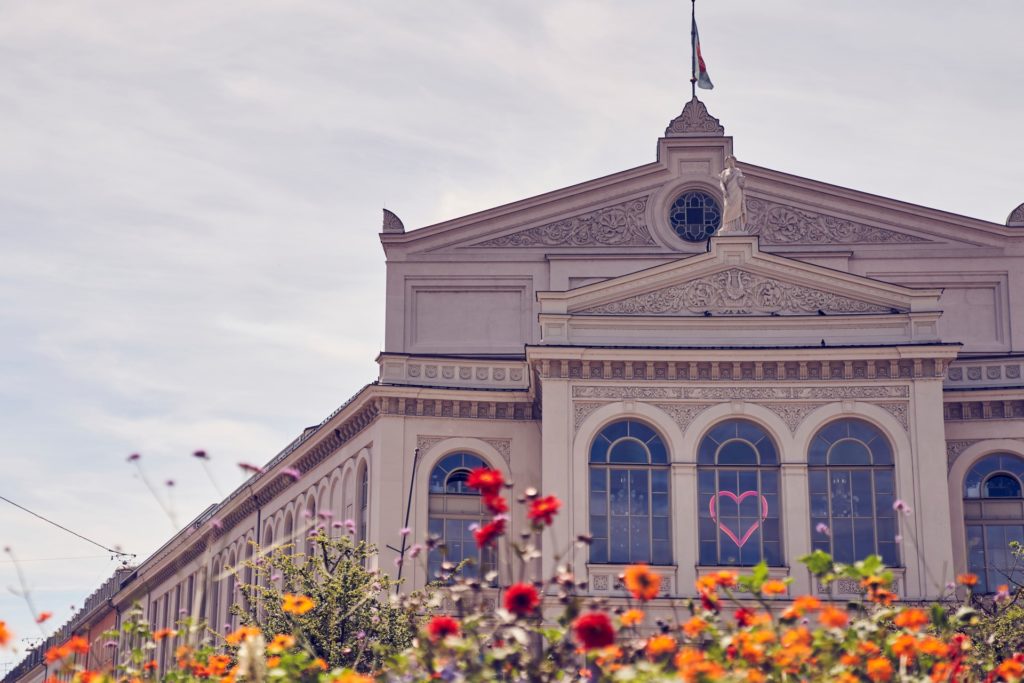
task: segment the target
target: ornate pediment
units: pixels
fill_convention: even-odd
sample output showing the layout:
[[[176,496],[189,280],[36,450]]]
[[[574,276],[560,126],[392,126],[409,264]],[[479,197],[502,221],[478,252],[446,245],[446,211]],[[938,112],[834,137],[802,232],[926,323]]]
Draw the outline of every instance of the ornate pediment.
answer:
[[[714,315],[803,315],[812,314],[889,313],[890,307],[855,299],[819,289],[785,282],[738,268],[730,268],[720,272],[623,299],[575,311],[580,314],[664,316],[703,315],[707,312]]]
[[[876,227],[837,217],[797,208],[759,198],[751,197],[747,199],[748,215],[747,229],[750,233],[759,235],[763,244],[851,244],[874,243],[920,243],[930,241],[913,235]]]
[[[624,247],[656,245],[646,223],[647,197],[641,197],[598,209],[590,212],[483,241],[469,246],[490,248],[513,247],[563,246],[570,247],[585,246]]]
[[[724,128],[716,117],[711,116],[706,107],[695,95],[684,107],[680,115],[671,121],[665,131],[665,137],[691,137],[724,136]]]

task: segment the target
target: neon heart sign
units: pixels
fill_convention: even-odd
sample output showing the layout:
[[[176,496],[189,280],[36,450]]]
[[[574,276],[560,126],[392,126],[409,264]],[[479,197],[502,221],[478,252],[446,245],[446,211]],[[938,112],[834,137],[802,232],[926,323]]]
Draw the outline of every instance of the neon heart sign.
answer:
[[[749,490],[737,495],[730,491],[720,491],[712,497],[709,503],[710,516],[716,523],[721,531],[729,537],[740,548],[746,543],[759,526],[760,522],[768,517],[768,503],[766,498],[755,490]],[[717,503],[721,497],[730,497],[737,506],[745,499],[752,496],[760,497],[762,510],[761,519],[753,522],[739,538],[728,526],[718,520]]]

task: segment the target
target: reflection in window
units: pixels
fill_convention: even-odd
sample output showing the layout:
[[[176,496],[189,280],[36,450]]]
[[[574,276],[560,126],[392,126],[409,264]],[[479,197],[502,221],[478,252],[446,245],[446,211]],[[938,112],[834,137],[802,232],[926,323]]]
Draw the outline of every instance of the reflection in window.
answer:
[[[1024,568],[1010,550],[1010,542],[1024,543],[1024,502],[1021,483],[1024,478],[1024,459],[1010,454],[993,454],[980,459],[965,476],[963,488],[965,523],[969,571],[979,576],[978,593],[993,593],[999,585],[1024,581]]]
[[[359,483],[359,507],[358,540],[367,541],[368,511],[368,467],[364,462],[361,467]]]
[[[605,427],[591,444],[589,473],[590,483],[590,532],[593,538],[590,548],[590,561],[594,563],[631,563],[670,564],[672,560],[670,533],[669,476],[667,450],[660,435],[647,425],[635,420],[623,420]]]
[[[699,562],[703,565],[751,566],[763,560],[774,567],[782,564],[779,512],[779,461],[775,445],[767,433],[755,423],[744,420],[730,420],[714,426],[702,439],[698,448],[698,510],[700,549]]]
[[[478,551],[472,531],[478,525],[487,523],[489,516],[482,506],[482,501],[478,491],[466,485],[470,472],[474,469],[490,466],[479,457],[470,453],[454,453],[442,458],[431,471],[429,483],[429,533],[443,539],[446,550],[444,556],[438,549],[432,550],[427,561],[430,579],[435,580],[439,574],[442,562],[447,561],[456,565],[465,560],[470,560],[460,573],[465,577],[478,577],[496,568],[495,550],[490,547]]]
[[[884,435],[870,423],[857,419],[841,419],[825,426],[812,439],[808,455],[812,547],[831,553],[837,561],[850,563],[877,553],[889,566],[899,566],[896,539],[898,533],[896,513],[893,508],[896,498],[892,448]],[[820,525],[827,527],[828,533],[820,530]]]

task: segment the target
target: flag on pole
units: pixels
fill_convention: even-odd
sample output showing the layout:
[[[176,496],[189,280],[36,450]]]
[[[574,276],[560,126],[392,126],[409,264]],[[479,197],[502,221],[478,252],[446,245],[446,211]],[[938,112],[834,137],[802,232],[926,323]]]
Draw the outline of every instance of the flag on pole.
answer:
[[[699,36],[695,19],[696,18],[692,18],[692,77],[697,86],[703,89],[713,89],[713,84],[707,71],[706,66],[701,54]]]

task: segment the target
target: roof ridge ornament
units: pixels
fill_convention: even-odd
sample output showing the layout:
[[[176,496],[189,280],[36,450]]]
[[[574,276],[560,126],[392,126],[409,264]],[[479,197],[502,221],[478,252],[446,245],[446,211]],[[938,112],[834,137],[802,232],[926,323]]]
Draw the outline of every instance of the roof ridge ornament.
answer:
[[[1007,227],[1024,227],[1024,203],[1022,203],[1013,210],[1008,217],[1006,223]]]
[[[405,226],[401,219],[394,213],[385,208],[383,210],[383,217],[382,232],[387,233],[405,233]]]
[[[671,121],[665,131],[665,137],[713,137],[724,136],[724,128],[720,123],[718,119],[710,115],[705,105],[694,95],[691,100],[687,102],[679,116]]]

